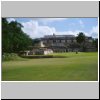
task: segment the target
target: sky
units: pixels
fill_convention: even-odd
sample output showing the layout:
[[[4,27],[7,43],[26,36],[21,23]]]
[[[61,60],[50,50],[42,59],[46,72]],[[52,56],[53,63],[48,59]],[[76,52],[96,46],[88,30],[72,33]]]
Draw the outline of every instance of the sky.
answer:
[[[33,38],[37,38],[44,37],[44,35],[53,35],[53,33],[56,35],[73,35],[77,36],[79,32],[83,32],[86,36],[92,36],[93,38],[97,38],[98,36],[98,18],[7,18],[7,20],[10,24],[11,21],[16,21],[22,24],[23,26],[22,30],[32,38],[35,39]]]

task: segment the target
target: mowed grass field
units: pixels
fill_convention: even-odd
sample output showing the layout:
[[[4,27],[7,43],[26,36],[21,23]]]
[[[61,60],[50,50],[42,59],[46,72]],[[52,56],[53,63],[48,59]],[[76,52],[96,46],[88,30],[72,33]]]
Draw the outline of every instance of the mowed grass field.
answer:
[[[98,79],[98,54],[97,52],[85,53],[80,52],[77,54],[74,52],[70,53],[56,53],[53,55],[63,55],[67,57],[65,58],[48,58],[32,59],[28,59],[21,61],[6,61],[2,62],[2,81],[97,81]]]

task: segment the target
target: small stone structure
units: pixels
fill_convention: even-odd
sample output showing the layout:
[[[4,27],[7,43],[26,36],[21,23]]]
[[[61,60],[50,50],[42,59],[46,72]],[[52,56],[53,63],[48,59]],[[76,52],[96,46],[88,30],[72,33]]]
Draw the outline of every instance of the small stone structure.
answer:
[[[20,52],[20,55],[28,56],[29,55],[47,55],[53,53],[53,50],[52,49],[42,48],[36,48],[38,49],[34,49],[30,51],[24,51]]]
[[[35,44],[35,45],[32,50],[21,51],[20,54],[21,55],[27,56],[30,55],[45,55],[53,53],[53,50],[45,47],[45,46],[41,40],[39,43]]]
[[[19,55],[21,55],[28,56],[30,52],[31,51],[27,50],[25,51],[20,51]]]
[[[44,48],[40,48],[32,51],[35,53],[33,54],[38,55],[45,55],[53,53],[53,50],[51,49]]]

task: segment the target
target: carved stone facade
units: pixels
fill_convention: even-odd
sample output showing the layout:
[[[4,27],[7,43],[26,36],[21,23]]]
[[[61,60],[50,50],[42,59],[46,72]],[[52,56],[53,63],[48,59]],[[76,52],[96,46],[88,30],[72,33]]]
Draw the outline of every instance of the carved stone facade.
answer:
[[[45,55],[50,54],[54,52],[72,52],[83,51],[83,49],[83,48],[77,46],[77,44],[78,44],[75,36],[73,35],[49,35],[45,36],[43,38],[39,38],[40,42],[35,44],[35,45],[32,50],[26,51],[23,52],[24,55],[34,55],[32,54],[41,55]],[[86,37],[85,39],[85,43],[81,44],[81,46],[83,45],[85,46],[84,50],[85,48],[84,52],[85,51],[89,52],[96,51],[96,49],[94,45],[93,44],[93,38],[91,37]]]
[[[41,40],[46,47],[53,50],[55,52],[65,52],[74,51],[79,50],[77,51],[82,51],[81,48],[74,47],[74,48],[69,46],[72,44],[77,44],[76,37],[73,35],[47,35],[42,38],[41,39]],[[86,37],[85,42],[86,47],[86,51],[95,51],[95,47],[93,45],[93,38],[91,37]]]

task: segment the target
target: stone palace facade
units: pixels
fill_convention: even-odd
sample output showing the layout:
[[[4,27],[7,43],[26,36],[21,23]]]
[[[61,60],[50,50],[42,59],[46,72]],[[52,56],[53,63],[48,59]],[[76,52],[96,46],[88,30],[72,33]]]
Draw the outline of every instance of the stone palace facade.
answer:
[[[58,35],[52,34],[54,35],[46,35],[42,38],[40,38],[40,40],[45,46],[46,47],[53,50],[55,52],[67,52],[71,51],[72,52],[78,50],[78,51],[82,51],[82,49],[77,47],[73,47],[75,48],[71,47],[71,44],[77,44],[77,41],[75,36],[73,35]],[[94,45],[93,44],[93,38],[91,37],[86,37],[85,39],[85,43],[86,51],[95,51],[96,49]]]

